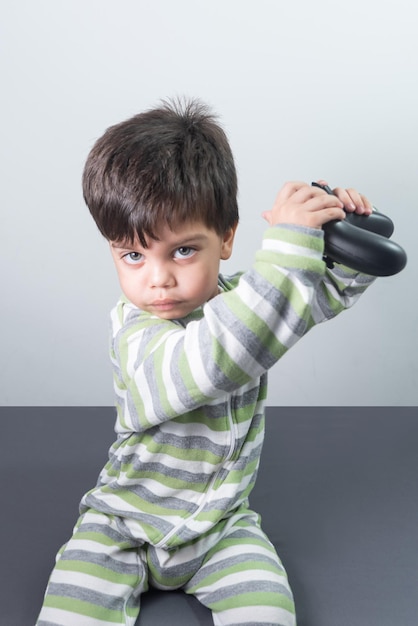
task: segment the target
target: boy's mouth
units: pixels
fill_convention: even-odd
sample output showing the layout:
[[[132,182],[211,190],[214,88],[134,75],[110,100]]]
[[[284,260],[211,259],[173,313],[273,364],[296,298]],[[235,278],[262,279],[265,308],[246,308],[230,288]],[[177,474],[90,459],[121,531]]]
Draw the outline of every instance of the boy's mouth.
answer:
[[[179,305],[179,301],[170,299],[161,299],[163,300],[159,300],[153,301],[150,306],[156,310],[164,311],[169,310]]]

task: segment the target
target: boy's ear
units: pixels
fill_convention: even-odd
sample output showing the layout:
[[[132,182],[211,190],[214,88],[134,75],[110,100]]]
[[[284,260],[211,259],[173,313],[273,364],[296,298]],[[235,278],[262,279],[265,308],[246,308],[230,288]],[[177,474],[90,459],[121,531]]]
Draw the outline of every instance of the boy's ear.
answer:
[[[226,260],[230,258],[232,252],[234,239],[238,224],[237,221],[231,228],[227,230],[223,236],[222,240],[221,255],[221,260]]]

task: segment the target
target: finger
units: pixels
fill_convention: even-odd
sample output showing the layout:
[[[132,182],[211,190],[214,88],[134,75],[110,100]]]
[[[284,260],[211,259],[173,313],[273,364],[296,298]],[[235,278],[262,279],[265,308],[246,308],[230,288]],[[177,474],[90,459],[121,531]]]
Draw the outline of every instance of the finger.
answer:
[[[285,183],[279,192],[277,198],[278,200],[283,202],[289,199],[292,195],[296,193],[301,189],[308,187],[311,187],[306,183],[302,181],[290,181]]]
[[[356,212],[364,212],[364,204],[362,198],[362,197],[358,191],[352,188],[350,188],[346,190],[347,192],[350,197],[352,204],[354,204]]]
[[[323,211],[332,211],[334,216],[333,219],[343,219],[345,216],[344,205],[336,196],[328,194],[322,194],[320,195],[316,195],[305,201],[305,206],[306,210],[314,212]]]
[[[311,198],[320,198],[323,203],[323,206],[334,206],[342,208],[344,204],[336,195],[325,190],[320,187],[310,186],[306,189],[301,189],[298,193],[298,197],[302,197],[303,194],[305,200]],[[322,184],[326,185],[326,181],[320,181],[322,182],[317,184]]]
[[[323,179],[320,179],[316,181],[317,184],[322,186],[325,187],[329,187],[329,185],[327,181]]]
[[[372,209],[372,205],[366,197],[358,192],[357,190],[351,188],[346,190],[355,206],[355,212],[358,214],[363,214],[367,215],[371,213]]]
[[[270,224],[268,225],[272,225],[272,216],[271,211],[264,211],[262,214],[262,217]]]
[[[334,194],[343,202],[344,206],[348,212],[353,212],[357,210],[359,212],[364,209],[362,201],[359,193],[354,189],[346,189],[338,187],[333,190]]]
[[[277,210],[285,204],[301,189],[310,187],[306,183],[299,181],[294,181],[285,183],[278,193],[274,201],[273,210]]]
[[[311,214],[315,222],[320,218],[320,225],[331,220],[340,220],[345,218],[345,213],[343,204],[334,194],[328,194],[320,189],[316,190],[308,196],[306,191],[305,196],[296,206],[298,211],[303,210],[305,214]],[[319,218],[319,213],[322,216]]]
[[[310,211],[305,212],[304,217],[304,222],[305,224],[314,228],[320,228],[328,222],[337,220],[340,221],[345,219],[346,215],[344,209],[340,206],[330,206],[318,206],[318,203],[315,203],[314,208]]]
[[[361,197],[365,211],[364,210],[365,214],[369,214],[373,212],[373,206],[372,204],[367,197],[361,194]]]

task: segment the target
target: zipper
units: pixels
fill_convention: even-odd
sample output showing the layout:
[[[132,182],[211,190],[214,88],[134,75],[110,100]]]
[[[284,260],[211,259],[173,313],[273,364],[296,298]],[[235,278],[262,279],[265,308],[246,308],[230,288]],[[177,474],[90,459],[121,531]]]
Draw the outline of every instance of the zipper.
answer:
[[[181,529],[186,526],[189,522],[194,520],[200,513],[208,501],[207,495],[211,493],[213,486],[216,482],[219,475],[225,468],[225,464],[230,461],[235,451],[236,441],[237,441],[235,425],[233,421],[231,405],[231,397],[228,402],[228,416],[227,414],[230,437],[230,443],[228,452],[225,456],[221,466],[215,473],[209,483],[201,503],[193,514],[185,520],[184,519],[180,525],[174,527],[162,540],[155,545],[156,548],[164,547],[171,538]]]

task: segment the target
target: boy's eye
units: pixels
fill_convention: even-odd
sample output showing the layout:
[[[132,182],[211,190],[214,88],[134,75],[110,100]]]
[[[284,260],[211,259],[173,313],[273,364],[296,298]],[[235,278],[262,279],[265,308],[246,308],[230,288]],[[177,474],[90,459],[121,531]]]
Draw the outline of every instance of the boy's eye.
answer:
[[[183,246],[178,248],[175,252],[174,257],[177,258],[186,258],[191,256],[196,252],[195,248],[194,248],[187,246]]]
[[[137,264],[141,262],[142,260],[142,254],[137,252],[131,252],[126,254],[125,254],[123,258],[129,264]]]

